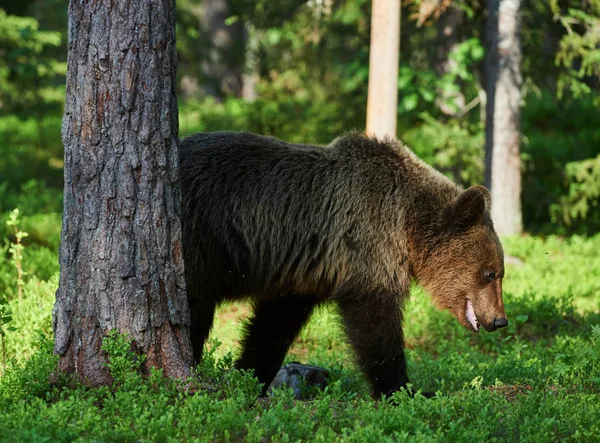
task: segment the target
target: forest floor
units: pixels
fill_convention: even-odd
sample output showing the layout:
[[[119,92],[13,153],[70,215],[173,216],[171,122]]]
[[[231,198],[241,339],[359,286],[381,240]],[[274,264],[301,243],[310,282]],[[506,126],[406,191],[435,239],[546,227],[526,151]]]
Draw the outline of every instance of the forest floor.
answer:
[[[259,387],[250,374],[243,374],[231,368],[236,355],[241,323],[251,310],[243,303],[225,305],[219,309],[205,360],[186,389],[154,372],[144,379],[136,369],[138,364],[128,353],[128,342],[118,335],[107,342],[115,384],[112,388],[89,389],[70,382],[49,383],[57,360],[52,354],[51,313],[57,282],[55,255],[32,246],[24,250],[27,275],[24,282],[22,303],[16,298],[14,263],[0,258],[0,287],[13,295],[8,305],[16,331],[6,331],[7,370],[0,370],[0,441],[208,441],[380,441],[401,440],[424,441],[542,441],[555,440],[594,441],[600,432],[600,237],[542,238],[524,236],[504,241],[507,253],[520,260],[508,262],[504,284],[504,300],[510,326],[492,333],[471,334],[448,313],[436,310],[429,296],[414,286],[406,310],[405,328],[409,373],[414,390],[438,392],[433,400],[400,392],[378,403],[370,398],[368,385],[353,361],[353,356],[342,335],[336,310],[329,306],[318,310],[291,349],[287,360],[317,365],[331,371],[327,389],[309,393],[309,401],[295,401],[290,391],[280,390],[267,399],[258,397]]]

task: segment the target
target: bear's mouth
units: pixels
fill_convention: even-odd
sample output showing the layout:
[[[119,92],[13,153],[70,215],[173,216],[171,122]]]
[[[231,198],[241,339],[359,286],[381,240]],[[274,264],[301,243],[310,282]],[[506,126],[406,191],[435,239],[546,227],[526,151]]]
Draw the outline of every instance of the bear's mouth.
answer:
[[[475,332],[479,332],[480,325],[476,317],[474,310],[473,305],[470,299],[466,299],[466,305],[465,312],[467,320]]]

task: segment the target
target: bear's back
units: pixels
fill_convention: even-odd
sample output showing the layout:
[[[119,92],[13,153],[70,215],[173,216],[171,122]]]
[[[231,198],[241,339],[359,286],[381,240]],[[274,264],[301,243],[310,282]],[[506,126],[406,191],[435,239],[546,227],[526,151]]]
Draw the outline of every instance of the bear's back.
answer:
[[[288,290],[305,292],[329,290],[349,278],[381,280],[391,278],[399,259],[406,255],[405,214],[420,185],[415,180],[440,180],[437,174],[396,141],[386,140],[380,141],[354,132],[340,137],[327,146],[292,144],[274,138],[245,133],[224,132],[192,135],[181,142],[181,163],[183,227],[185,242],[195,245],[195,249],[186,251],[186,266],[201,274],[225,272],[234,286],[239,285],[241,291]]]

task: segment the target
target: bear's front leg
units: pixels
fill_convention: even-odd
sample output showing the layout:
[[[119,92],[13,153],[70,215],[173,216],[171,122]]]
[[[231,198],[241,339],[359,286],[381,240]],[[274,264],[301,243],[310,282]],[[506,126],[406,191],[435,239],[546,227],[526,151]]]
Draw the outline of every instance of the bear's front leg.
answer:
[[[254,369],[254,374],[263,385],[263,394],[265,394],[269,385],[279,370],[287,352],[291,344],[311,315],[317,303],[315,297],[304,295],[296,295],[273,297],[256,301],[254,305],[254,315],[246,323],[244,337],[242,341],[242,353],[236,364],[237,369]]]
[[[381,395],[394,393],[408,383],[402,328],[402,301],[401,296],[391,293],[370,293],[372,294],[347,295],[338,299],[338,304],[348,338],[356,353],[358,363],[367,376],[373,388],[373,397],[378,399]]]

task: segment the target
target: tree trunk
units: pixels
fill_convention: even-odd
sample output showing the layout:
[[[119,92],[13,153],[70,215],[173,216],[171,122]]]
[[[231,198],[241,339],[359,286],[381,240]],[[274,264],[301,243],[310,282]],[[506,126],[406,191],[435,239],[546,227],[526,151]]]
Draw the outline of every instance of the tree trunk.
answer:
[[[83,2],[72,0],[69,5],[67,90],[62,135],[65,151],[64,211],[60,255],[61,274],[54,311],[55,352],[60,355],[60,370],[76,374],[89,385],[101,385],[111,382],[104,364],[106,358],[100,347],[107,332],[112,329],[132,334],[135,352],[147,354],[145,365],[163,368],[166,375],[173,377],[187,377],[192,361],[189,327],[190,318],[186,293],[181,243],[180,210],[180,189],[178,171],[178,113],[175,92],[176,65],[174,0],[107,1]]]
[[[238,20],[227,25],[226,21],[229,16],[228,0],[204,0],[202,7],[201,29],[205,33],[210,44],[207,58],[201,62],[201,66],[207,82],[203,85],[206,94],[221,99],[228,95],[242,97],[245,48],[244,28],[242,22]]]
[[[490,189],[492,197],[492,216],[497,231],[504,236],[522,232],[520,150],[519,142],[520,136],[520,113],[522,76],[521,71],[520,25],[521,21],[520,0],[488,0],[486,75],[486,185]]]
[[[396,131],[398,89],[398,72],[400,41],[400,0],[373,0],[372,10],[368,94],[366,132],[381,137],[386,135],[396,138]]]
[[[244,73],[242,76],[242,86],[241,97],[245,100],[251,102],[258,98],[257,86],[260,79],[259,74],[259,38],[255,26],[251,23],[247,21],[245,28],[245,60]]]
[[[462,40],[460,32],[464,19],[464,12],[456,6],[451,5],[441,14],[437,21],[437,54],[436,73],[440,78],[449,73],[451,70],[456,68],[457,63],[450,58],[450,54],[457,49]],[[450,116],[455,116],[457,112],[464,108],[466,103],[464,94],[460,91],[445,91],[439,88],[436,103],[443,114]]]

